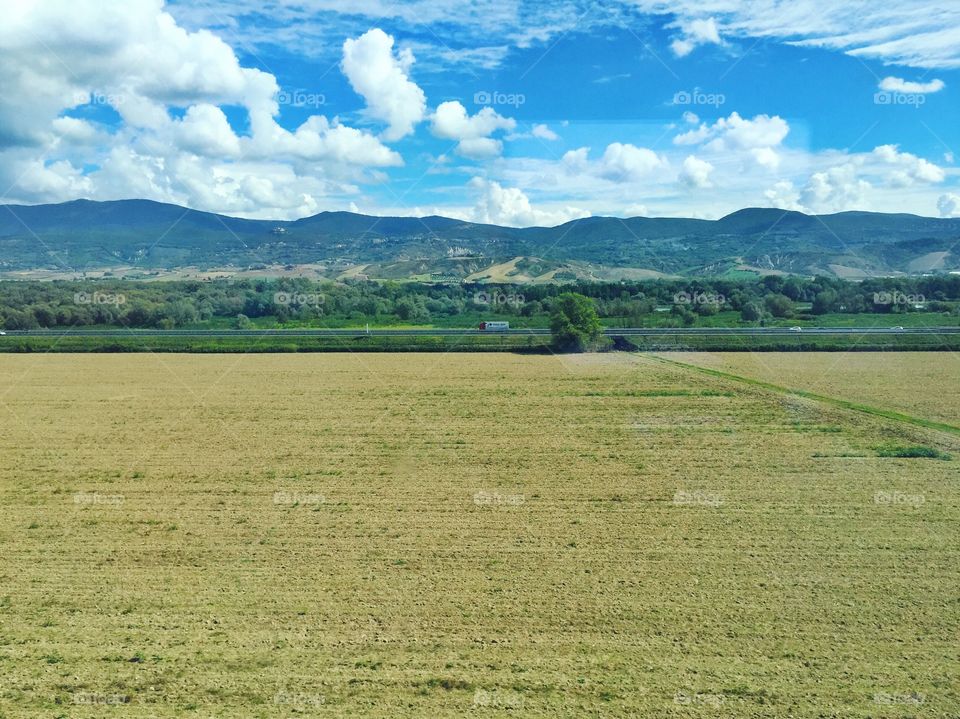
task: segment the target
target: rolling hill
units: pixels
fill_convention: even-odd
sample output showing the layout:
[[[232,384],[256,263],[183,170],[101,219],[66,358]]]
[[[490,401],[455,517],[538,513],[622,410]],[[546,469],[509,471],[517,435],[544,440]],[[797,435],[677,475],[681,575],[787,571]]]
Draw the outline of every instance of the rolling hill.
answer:
[[[375,217],[346,212],[326,212],[291,222],[239,219],[146,200],[99,202],[79,200],[55,205],[0,205],[0,271],[6,276],[37,270],[76,275],[113,269],[127,275],[164,273],[188,267],[199,272],[218,270],[231,272],[309,266],[316,275],[341,276],[346,272],[371,277],[457,280],[467,277],[495,280],[546,281],[569,279],[782,272],[857,277],[960,269],[960,219],[938,219],[902,214],[851,212],[817,216],[775,209],[748,208],[714,221],[682,218],[636,218],[589,217],[554,227],[513,228],[473,223],[442,217]]]

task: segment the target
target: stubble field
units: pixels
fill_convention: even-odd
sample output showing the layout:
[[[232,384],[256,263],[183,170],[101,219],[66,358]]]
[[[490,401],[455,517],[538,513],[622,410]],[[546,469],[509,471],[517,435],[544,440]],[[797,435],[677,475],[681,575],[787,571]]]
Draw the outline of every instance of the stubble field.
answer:
[[[673,353],[669,356],[676,360],[797,389],[826,395],[879,408],[903,412],[912,416],[960,426],[960,354],[952,352],[846,352],[802,353],[701,352],[697,353]]]
[[[833,407],[635,355],[410,355],[64,355],[0,357],[0,717],[437,717],[484,716],[603,717],[955,717],[960,711],[957,640],[960,635],[960,437]],[[919,445],[955,455],[953,460],[881,456],[880,447]],[[939,413],[957,416],[957,397],[949,395]]]

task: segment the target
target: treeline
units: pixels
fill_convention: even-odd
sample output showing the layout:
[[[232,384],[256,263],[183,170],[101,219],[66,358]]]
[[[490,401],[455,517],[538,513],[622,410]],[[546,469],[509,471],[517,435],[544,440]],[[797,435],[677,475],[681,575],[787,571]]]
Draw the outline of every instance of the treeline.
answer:
[[[858,283],[832,279],[769,276],[759,280],[702,279],[608,283],[578,283],[559,285],[441,285],[389,282],[341,282],[294,279],[251,279],[208,281],[141,282],[116,280],[36,282],[0,281],[0,326],[8,330],[94,326],[176,328],[228,322],[237,326],[272,324],[459,324],[465,326],[479,318],[518,318],[517,324],[547,324],[553,300],[565,292],[574,291],[593,299],[602,320],[622,325],[690,325],[717,313],[738,313],[734,320],[758,324],[772,318],[810,318],[829,313],[956,312],[960,291],[960,275],[939,275],[930,277],[869,279]]]

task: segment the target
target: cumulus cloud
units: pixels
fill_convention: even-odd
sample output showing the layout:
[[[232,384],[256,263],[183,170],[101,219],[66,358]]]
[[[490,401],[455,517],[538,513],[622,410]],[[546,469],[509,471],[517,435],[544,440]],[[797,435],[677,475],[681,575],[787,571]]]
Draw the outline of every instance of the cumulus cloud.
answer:
[[[469,218],[477,222],[519,227],[534,226],[554,226],[571,220],[590,216],[590,212],[574,207],[566,206],[550,209],[534,208],[526,194],[518,188],[505,188],[497,182],[475,177],[469,182],[469,186],[480,194],[478,201]]]
[[[902,152],[894,145],[881,145],[870,152],[851,154],[827,153],[827,156],[844,160],[812,172],[798,191],[791,180],[781,180],[764,192],[767,205],[806,212],[836,212],[856,209],[890,211],[889,201],[906,188],[941,183],[946,176],[942,168],[910,153]],[[817,162],[820,158],[813,154],[805,156],[806,161]]]
[[[789,124],[778,116],[758,115],[751,119],[744,119],[736,111],[728,117],[719,119],[712,125],[704,123],[697,128],[674,137],[674,143],[678,145],[700,144],[709,141],[711,149],[722,151],[729,149],[745,149],[770,148],[780,145],[789,132]]]
[[[702,123],[697,127],[675,136],[673,140],[674,144],[680,146],[700,145],[705,152],[718,156],[722,155],[728,158],[744,158],[767,170],[776,170],[780,163],[780,156],[777,150],[789,133],[789,124],[779,116],[758,115],[751,119],[742,118],[736,111],[728,117],[719,119],[712,124]]]
[[[51,124],[51,128],[56,137],[55,144],[59,144],[62,141],[70,145],[87,145],[104,138],[104,134],[92,123],[82,119],[71,117],[58,117]]]
[[[803,211],[808,210],[800,202],[800,193],[791,181],[787,180],[780,180],[764,192],[764,196],[768,206],[793,211]]]
[[[860,178],[855,163],[849,163],[833,167],[825,171],[813,173],[801,194],[801,205],[815,212],[836,212],[855,209],[867,209],[865,205],[866,195],[871,188],[870,183]]]
[[[695,19],[679,23],[683,35],[673,40],[670,47],[675,56],[682,58],[689,54],[698,46],[708,44],[721,44],[721,39],[714,17],[702,19]]]
[[[481,137],[476,138],[465,138],[458,143],[457,152],[461,155],[467,158],[477,160],[489,159],[497,157],[502,153],[503,145],[501,141],[493,138]]]
[[[584,147],[569,151],[561,158],[560,165],[566,174],[575,176],[599,179],[617,183],[636,183],[661,174],[670,166],[666,158],[647,148],[615,142],[608,145],[600,158],[592,161],[589,156],[590,148]]]
[[[353,89],[366,100],[369,115],[389,124],[382,137],[388,141],[396,141],[413,132],[415,125],[423,119],[426,113],[426,99],[423,90],[409,79],[409,71],[414,62],[414,57],[409,48],[394,54],[394,38],[375,27],[356,39],[349,39],[344,42],[341,66]]]
[[[237,157],[240,153],[240,141],[232,129],[223,111],[219,107],[206,103],[190,106],[182,120],[176,123],[174,132],[180,147],[187,151],[210,157]]]
[[[498,131],[512,131],[516,126],[516,120],[500,115],[490,107],[485,107],[471,117],[459,101],[447,101],[439,105],[432,116],[431,129],[434,135],[440,138],[458,141],[457,152],[469,158],[478,159],[498,156],[502,150],[502,142],[489,136]]]
[[[947,218],[953,218],[960,217],[960,195],[948,193],[938,197],[937,205],[940,217]]]
[[[897,145],[884,145],[874,148],[872,155],[890,168],[885,178],[890,185],[897,187],[903,187],[911,185],[915,182],[936,183],[942,182],[945,178],[945,173],[942,168],[926,160],[909,153],[899,151]]]
[[[692,155],[686,157],[683,163],[681,173],[681,180],[690,187],[701,188],[708,188],[713,186],[710,180],[710,174],[714,169],[713,165]]]
[[[531,131],[533,137],[549,141],[556,141],[560,139],[559,135],[551,129],[545,124],[535,124]]]
[[[322,199],[360,192],[357,183],[382,180],[382,168],[402,165],[402,158],[373,135],[318,114],[310,117],[292,132],[279,125],[278,83],[272,74],[243,66],[230,46],[209,31],[191,32],[178,25],[159,0],[135,0],[113,5],[91,0],[52,0],[18,5],[0,27],[0,182],[11,188],[6,197],[19,202],[59,201],[81,197],[108,199],[136,196],[247,216],[290,217],[318,210]],[[227,105],[244,108],[249,121],[247,130],[239,135],[222,109]],[[98,106],[110,106],[120,119],[107,127],[92,119]],[[362,75],[363,61],[382,62],[375,52],[354,54],[351,68]],[[402,116],[390,115],[391,128],[402,127]],[[400,54],[394,64],[404,67],[413,61]]]
[[[666,168],[668,164],[666,160],[650,149],[616,142],[609,144],[597,165],[597,174],[609,180],[629,182],[638,180],[647,177],[656,171]]]
[[[908,94],[926,94],[940,92],[946,86],[942,80],[935,79],[925,83],[908,81],[903,79],[892,76],[888,76],[879,83],[879,88],[884,91]]]

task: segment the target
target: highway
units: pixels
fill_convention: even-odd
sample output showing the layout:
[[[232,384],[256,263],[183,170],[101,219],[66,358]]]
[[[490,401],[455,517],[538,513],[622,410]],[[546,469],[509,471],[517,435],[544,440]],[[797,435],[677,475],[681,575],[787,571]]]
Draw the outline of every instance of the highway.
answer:
[[[518,328],[501,331],[470,329],[361,329],[220,329],[198,330],[128,329],[11,330],[0,336],[0,341],[23,337],[48,337],[141,338],[145,339],[158,337],[175,338],[275,337],[284,338],[327,337],[352,337],[375,336],[379,337],[508,336],[544,336],[550,334],[550,329]],[[763,328],[605,328],[604,334],[611,337],[622,336],[718,336],[732,337],[878,335],[928,335],[960,334],[960,327],[931,327],[909,328],[885,327],[864,327],[804,328],[797,330],[786,327],[767,327]]]

